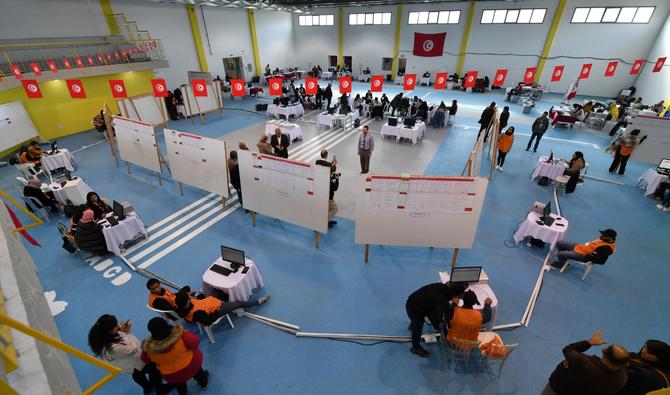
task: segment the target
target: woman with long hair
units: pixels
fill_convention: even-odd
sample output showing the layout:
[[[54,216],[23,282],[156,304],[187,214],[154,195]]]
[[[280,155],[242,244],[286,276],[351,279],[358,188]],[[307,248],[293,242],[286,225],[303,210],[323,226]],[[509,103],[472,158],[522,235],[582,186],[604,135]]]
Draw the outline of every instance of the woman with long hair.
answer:
[[[140,358],[142,350],[140,341],[129,332],[132,326],[130,320],[119,324],[115,316],[105,314],[100,317],[89,331],[88,340],[90,348],[96,356],[122,369],[124,373],[130,374],[135,382],[143,388],[143,394],[150,394],[155,387],[158,394],[166,393],[161,385],[162,379],[154,363],[145,364]]]
[[[96,192],[91,191],[87,194],[86,199],[86,208],[92,210],[94,213],[94,219],[99,220],[105,218],[105,214],[112,211],[112,209],[106,202],[102,200]]]
[[[650,339],[646,341],[639,353],[631,353],[631,357],[629,365],[626,369],[628,380],[626,385],[622,391],[617,394],[626,395],[640,395],[657,390],[670,387],[670,345],[662,341]]]

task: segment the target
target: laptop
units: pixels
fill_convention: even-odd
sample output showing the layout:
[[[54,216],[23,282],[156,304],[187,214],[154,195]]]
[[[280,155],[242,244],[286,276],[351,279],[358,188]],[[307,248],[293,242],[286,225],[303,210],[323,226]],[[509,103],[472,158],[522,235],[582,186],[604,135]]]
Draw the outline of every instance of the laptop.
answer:
[[[669,176],[670,176],[670,158],[663,158],[658,165],[656,170],[658,174]]]
[[[475,283],[479,281],[482,268],[481,266],[474,266],[470,267],[452,267],[450,278],[450,283]]]

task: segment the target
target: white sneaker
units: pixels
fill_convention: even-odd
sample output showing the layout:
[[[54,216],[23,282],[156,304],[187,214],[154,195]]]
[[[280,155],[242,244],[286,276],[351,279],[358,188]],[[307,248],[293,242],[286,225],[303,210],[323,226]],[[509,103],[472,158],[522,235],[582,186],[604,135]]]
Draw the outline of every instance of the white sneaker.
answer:
[[[501,165],[498,170],[501,172],[503,171],[503,167]]]
[[[670,207],[664,207],[663,210],[665,212],[670,212]]]
[[[660,210],[664,210],[665,208],[666,207],[661,204],[657,204],[656,207]]]
[[[498,165],[496,165],[495,168],[496,170],[500,170],[500,166]]]

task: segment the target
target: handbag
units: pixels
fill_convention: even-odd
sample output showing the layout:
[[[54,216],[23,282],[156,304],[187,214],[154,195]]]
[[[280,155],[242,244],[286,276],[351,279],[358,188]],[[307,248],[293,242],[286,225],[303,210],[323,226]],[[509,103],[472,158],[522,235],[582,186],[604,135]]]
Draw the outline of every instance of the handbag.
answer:
[[[77,249],[68,237],[64,236],[62,236],[63,243],[62,247],[71,254],[75,252],[76,252]]]

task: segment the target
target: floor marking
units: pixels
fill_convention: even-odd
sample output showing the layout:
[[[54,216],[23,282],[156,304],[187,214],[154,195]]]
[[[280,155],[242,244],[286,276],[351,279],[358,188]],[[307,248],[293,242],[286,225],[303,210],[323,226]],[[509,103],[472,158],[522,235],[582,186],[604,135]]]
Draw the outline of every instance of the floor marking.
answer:
[[[107,138],[99,141],[89,145],[84,145],[82,146],[78,149],[72,151],[73,154],[94,146],[104,142],[108,142]]]
[[[429,92],[427,93],[423,96],[420,98],[423,100],[425,100],[425,98],[433,93],[434,92]]]
[[[552,137],[542,137],[542,140],[551,140],[560,141],[564,142],[590,146],[594,148],[595,149],[600,149],[600,146],[596,144],[592,143],[584,142],[576,140],[572,140],[556,138]],[[516,135],[520,135],[529,137],[532,135],[530,134],[515,132]]]
[[[625,183],[617,181],[601,178],[596,177],[588,175],[586,175],[583,177],[590,179],[603,182],[610,183],[623,186],[625,185]]]
[[[338,128],[331,131],[322,134],[305,142],[305,143],[301,145],[291,152],[291,155],[295,155],[312,148],[321,142],[322,143],[329,140],[334,139],[340,134],[341,128]]]
[[[167,217],[156,223],[147,228],[147,231],[150,232],[161,226],[165,223],[180,215],[184,212],[189,210],[205,201],[206,200],[211,198],[215,196],[215,193],[211,193],[206,196],[196,201],[181,209]]]
[[[308,150],[303,150],[294,158],[297,160],[307,161],[299,158],[310,158],[314,159],[319,156],[322,149],[329,149],[333,147],[346,139],[359,131],[358,129],[354,129],[343,134],[336,134],[334,138],[330,139],[326,142],[324,141],[321,146],[316,146],[312,147]],[[370,120],[365,123],[361,126],[365,126],[372,122],[372,120]]]

